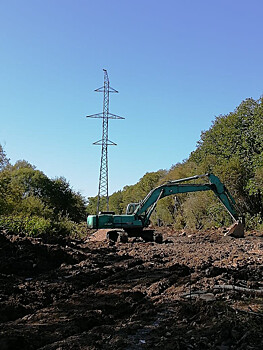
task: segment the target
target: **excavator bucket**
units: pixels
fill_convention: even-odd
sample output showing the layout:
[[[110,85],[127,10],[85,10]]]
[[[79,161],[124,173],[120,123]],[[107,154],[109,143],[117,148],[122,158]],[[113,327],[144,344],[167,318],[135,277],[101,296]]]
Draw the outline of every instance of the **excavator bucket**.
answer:
[[[228,228],[226,234],[225,232],[225,236],[231,236],[236,238],[240,238],[244,237],[244,224],[239,221],[237,221],[229,227]]]

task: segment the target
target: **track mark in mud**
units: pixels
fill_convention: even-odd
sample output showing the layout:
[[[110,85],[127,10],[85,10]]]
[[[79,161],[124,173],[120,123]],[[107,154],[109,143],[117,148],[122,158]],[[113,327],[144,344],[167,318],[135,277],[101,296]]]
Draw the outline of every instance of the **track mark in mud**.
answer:
[[[197,234],[182,237],[175,233],[170,237],[164,237],[173,243],[167,244],[142,243],[126,244],[118,243],[112,246],[106,242],[89,242],[61,240],[59,244],[55,242],[42,242],[38,240],[0,235],[0,262],[4,262],[8,268],[0,273],[0,307],[2,311],[0,345],[1,349],[39,350],[112,349],[174,349],[178,348],[205,349],[213,349],[225,347],[259,349],[263,347],[263,326],[258,323],[259,316],[250,313],[250,308],[256,313],[261,313],[263,303],[262,298],[230,291],[222,292],[214,291],[213,286],[221,283],[234,284],[251,288],[261,288],[263,257],[261,242],[257,237],[251,237],[240,240],[222,237],[215,233]],[[215,300],[209,302],[199,299],[183,300],[180,295],[191,292],[201,291],[213,293]],[[250,332],[248,336],[242,339],[245,332]],[[14,269],[18,261],[20,265],[19,269]],[[235,308],[246,311],[235,311]]]

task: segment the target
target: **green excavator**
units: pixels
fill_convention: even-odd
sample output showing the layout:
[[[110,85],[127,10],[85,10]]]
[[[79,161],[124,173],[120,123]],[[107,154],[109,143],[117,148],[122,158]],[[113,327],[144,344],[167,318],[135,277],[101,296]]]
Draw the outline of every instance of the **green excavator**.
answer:
[[[225,234],[237,237],[244,237],[244,222],[243,217],[238,208],[233,198],[225,186],[218,177],[211,173],[203,175],[198,175],[186,178],[170,181],[150,191],[144,199],[138,203],[129,203],[125,215],[117,215],[113,212],[102,212],[97,215],[88,215],[87,220],[88,227],[92,229],[110,229],[108,232],[108,238],[114,241],[120,240],[122,242],[127,242],[129,237],[141,237],[147,241],[151,241],[162,242],[162,236],[152,230],[142,230],[150,225],[150,218],[159,200],[167,196],[183,193],[206,191],[213,191],[216,196],[221,202],[230,215],[234,223]],[[204,177],[208,178],[209,182],[202,184],[190,182]]]

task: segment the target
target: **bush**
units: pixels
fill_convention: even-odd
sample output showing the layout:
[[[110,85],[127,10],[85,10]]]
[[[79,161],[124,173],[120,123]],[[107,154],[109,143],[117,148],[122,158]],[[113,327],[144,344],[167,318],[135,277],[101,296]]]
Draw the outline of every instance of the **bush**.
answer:
[[[64,237],[69,236],[75,238],[81,238],[87,236],[87,226],[86,222],[76,223],[72,221],[67,217],[61,216],[55,221],[36,216],[24,216],[20,215],[12,216],[6,216],[2,215],[0,218],[0,228],[7,230],[12,234],[23,234],[27,236],[33,237],[62,236]]]
[[[249,230],[258,230],[262,231],[263,229],[263,221],[261,215],[259,214],[252,216],[251,215],[247,213],[245,217],[246,229]]]
[[[22,233],[33,237],[40,236],[47,233],[50,233],[52,228],[51,222],[49,219],[45,219],[37,216],[0,216],[0,225],[3,229],[7,229],[11,233],[18,234]]]

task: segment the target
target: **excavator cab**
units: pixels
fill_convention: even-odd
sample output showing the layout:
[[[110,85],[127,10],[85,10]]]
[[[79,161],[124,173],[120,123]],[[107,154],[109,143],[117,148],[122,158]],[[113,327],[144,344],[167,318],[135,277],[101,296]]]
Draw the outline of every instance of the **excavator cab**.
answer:
[[[127,206],[126,211],[126,215],[130,215],[134,214],[135,210],[138,208],[139,204],[140,203],[129,203]]]

